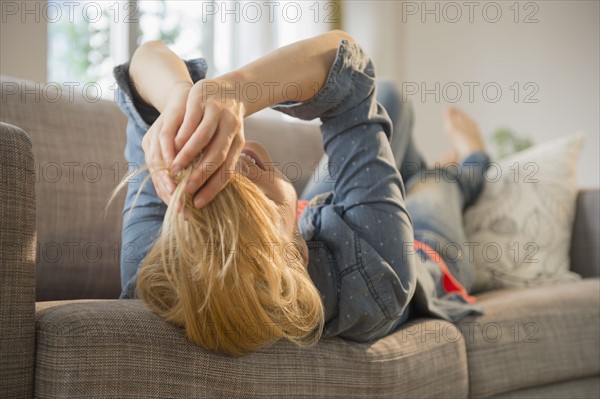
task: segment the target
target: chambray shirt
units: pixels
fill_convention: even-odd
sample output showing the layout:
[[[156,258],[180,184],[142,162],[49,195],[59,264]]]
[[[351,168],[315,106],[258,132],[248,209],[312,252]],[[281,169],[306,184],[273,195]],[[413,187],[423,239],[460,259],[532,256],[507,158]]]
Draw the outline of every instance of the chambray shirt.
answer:
[[[410,304],[416,289],[417,275],[413,243],[413,226],[404,201],[404,187],[389,144],[393,128],[386,111],[376,100],[374,65],[358,45],[344,40],[339,44],[335,60],[324,85],[314,98],[304,103],[286,103],[273,106],[274,109],[304,120],[320,118],[324,147],[329,159],[328,167],[335,182],[333,192],[316,196],[304,210],[299,221],[299,229],[309,247],[308,269],[312,279],[321,293],[326,313],[324,336],[338,336],[357,341],[370,341],[387,335],[410,316]]]
[[[469,313],[478,311],[478,307],[466,303],[458,297],[441,298],[441,273],[435,263],[416,255],[413,246],[413,225],[404,201],[405,191],[389,143],[392,132],[391,122],[384,108],[376,101],[374,65],[359,45],[342,40],[338,47],[335,59],[324,85],[314,98],[305,102],[290,102],[274,105],[273,109],[304,120],[320,118],[324,147],[329,159],[329,168],[335,181],[334,190],[314,198],[304,210],[299,221],[299,229],[309,248],[308,270],[311,278],[321,294],[325,311],[324,337],[337,336],[359,342],[369,342],[387,335],[405,322],[413,312],[454,321]],[[144,162],[139,143],[131,146],[129,140],[141,141],[141,137],[159,115],[155,109],[143,104],[132,89],[128,73],[128,63],[115,68],[115,76],[119,85],[118,100],[121,108],[129,118],[126,158],[131,162]],[[123,299],[135,297],[134,292],[137,268],[158,232],[156,227],[147,227],[139,239],[143,241],[137,254],[122,262]],[[194,82],[204,78],[207,64],[201,59],[185,61]],[[125,210],[129,209],[133,191],[130,185]],[[156,201],[152,196],[153,188],[145,194],[148,201]],[[138,201],[145,202],[142,194]]]

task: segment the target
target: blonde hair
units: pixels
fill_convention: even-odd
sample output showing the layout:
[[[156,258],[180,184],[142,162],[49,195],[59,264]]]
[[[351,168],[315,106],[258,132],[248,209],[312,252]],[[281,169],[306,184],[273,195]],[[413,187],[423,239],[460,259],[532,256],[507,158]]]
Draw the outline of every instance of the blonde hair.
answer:
[[[307,260],[304,256],[299,236],[284,233],[282,216],[278,207],[249,179],[237,172],[223,190],[208,204],[199,210],[193,205],[192,197],[183,191],[190,176],[191,166],[177,176],[177,186],[167,210],[159,237],[143,261],[138,272],[136,291],[146,308],[173,324],[184,328],[186,336],[192,342],[207,349],[237,356],[250,353],[283,338],[302,346],[314,345],[320,338],[324,322],[324,311],[320,296],[306,269]],[[177,212],[175,204],[183,202],[183,212]]]

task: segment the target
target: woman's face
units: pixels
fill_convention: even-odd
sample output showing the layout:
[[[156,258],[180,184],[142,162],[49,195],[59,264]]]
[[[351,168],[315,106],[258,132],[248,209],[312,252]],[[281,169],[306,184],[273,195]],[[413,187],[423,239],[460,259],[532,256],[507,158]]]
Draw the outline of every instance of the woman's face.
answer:
[[[278,170],[269,155],[266,149],[260,143],[253,141],[246,141],[244,148],[236,166],[240,172],[259,187],[282,211],[286,232],[291,235],[295,233],[297,226],[296,212],[297,206],[297,197],[296,192],[290,181]]]

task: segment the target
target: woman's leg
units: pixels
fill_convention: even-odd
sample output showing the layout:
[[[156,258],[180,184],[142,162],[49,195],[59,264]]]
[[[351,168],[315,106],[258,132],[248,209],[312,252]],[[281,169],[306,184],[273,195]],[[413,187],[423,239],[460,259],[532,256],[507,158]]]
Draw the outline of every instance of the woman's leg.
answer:
[[[413,136],[414,114],[412,103],[409,100],[403,101],[401,92],[392,82],[386,81],[380,81],[377,87],[378,92],[377,95],[378,100],[386,109],[393,124],[393,135],[391,138],[390,145],[396,162],[396,166],[400,173],[405,184],[413,176],[417,174],[426,167],[425,160],[414,144]]]
[[[489,157],[483,151],[483,144],[477,126],[463,113],[455,109],[445,113],[445,127],[454,144],[456,153],[463,161],[449,164],[442,168],[427,170],[424,159],[415,147],[412,136],[413,112],[410,102],[402,102],[400,93],[390,82],[379,82],[377,89],[377,99],[386,109],[393,123],[394,132],[390,144],[399,170],[407,190],[407,209],[413,220],[415,239],[421,241],[438,251],[454,275],[468,291],[471,289],[475,276],[472,254],[473,247],[467,241],[464,230],[462,217],[464,209],[475,201],[481,192],[485,172],[489,164]],[[327,159],[325,156],[320,163],[319,168],[303,192],[300,198],[309,200],[320,193],[332,191],[334,182],[327,172]]]
[[[416,150],[412,137],[412,131],[414,116],[411,102],[402,102],[401,93],[391,81],[380,81],[377,85],[377,99],[385,108],[393,124],[393,133],[390,143],[397,167],[401,174],[404,182],[405,182],[425,167],[425,162],[420,153]],[[328,160],[325,154],[319,164],[317,169],[300,196],[301,199],[309,200],[321,193],[333,191],[334,185],[334,180],[328,172]]]
[[[473,262],[473,251],[478,249],[474,243],[468,243],[463,226],[463,210],[477,199],[483,187],[485,171],[489,165],[489,158],[483,150],[483,144],[477,127],[466,115],[456,109],[445,115],[446,128],[462,161],[448,164],[443,167],[427,170],[423,169],[419,174],[413,175],[407,183],[407,209],[413,221],[415,239],[428,245],[440,254],[452,273],[467,291],[471,290],[475,277],[475,270]]]

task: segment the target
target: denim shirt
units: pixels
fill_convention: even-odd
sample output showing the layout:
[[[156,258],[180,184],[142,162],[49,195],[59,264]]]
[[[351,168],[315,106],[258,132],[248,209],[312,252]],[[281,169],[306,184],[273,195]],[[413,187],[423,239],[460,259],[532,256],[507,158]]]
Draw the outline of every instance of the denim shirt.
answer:
[[[387,335],[406,322],[414,308],[423,314],[453,321],[478,309],[473,305],[462,303],[460,298],[441,298],[440,273],[432,262],[416,255],[413,246],[413,224],[406,208],[404,186],[389,144],[392,128],[387,112],[375,99],[375,73],[373,63],[359,45],[342,40],[338,47],[335,59],[324,85],[313,99],[303,102],[289,102],[273,105],[273,109],[304,120],[320,118],[324,147],[329,159],[329,168],[335,181],[334,190],[314,198],[304,210],[299,221],[299,229],[309,248],[308,272],[321,294],[325,312],[324,337],[337,336],[359,342],[369,342]],[[128,72],[128,63],[114,68],[118,86],[118,104],[129,118],[127,161],[143,163],[143,152],[140,147],[130,148],[129,140],[141,141],[141,137],[159,115],[157,110],[142,103],[132,87]],[[122,261],[123,298],[135,297],[136,262],[140,264],[152,241],[151,228],[147,234],[139,238],[146,241],[127,267]],[[185,62],[194,82],[205,78],[206,64],[202,58]],[[130,185],[124,212],[131,204],[134,191]],[[156,195],[152,186],[147,196]],[[145,202],[141,194],[137,204]]]
[[[404,201],[404,187],[389,144],[393,128],[386,111],[376,100],[374,65],[359,45],[343,40],[338,47],[336,57],[324,85],[314,98],[303,103],[287,103],[275,105],[273,109],[304,120],[320,118],[324,147],[329,159],[328,168],[335,182],[333,192],[315,197],[304,210],[299,221],[299,229],[309,247],[309,273],[321,293],[326,312],[325,336],[337,336],[361,342],[371,341],[386,335],[407,320],[417,281],[417,273],[413,248],[413,226]]]

